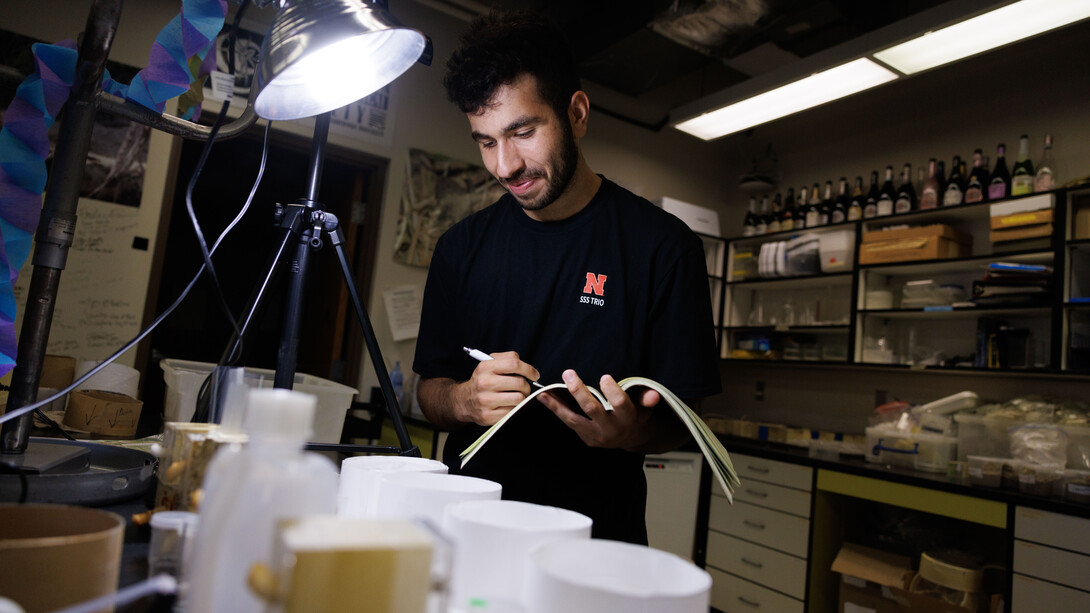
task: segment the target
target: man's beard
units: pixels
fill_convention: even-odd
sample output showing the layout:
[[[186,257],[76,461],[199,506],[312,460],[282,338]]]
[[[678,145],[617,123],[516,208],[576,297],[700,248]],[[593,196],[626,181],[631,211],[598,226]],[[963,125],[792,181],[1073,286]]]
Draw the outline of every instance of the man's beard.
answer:
[[[566,191],[574,176],[578,164],[579,152],[570,126],[564,121],[564,133],[561,140],[561,147],[549,161],[549,165],[554,172],[548,182],[545,192],[536,199],[527,201],[512,193],[515,199],[524,210],[533,211],[539,211],[547,207],[554,202]],[[507,179],[503,183],[515,182],[521,179],[532,178],[545,178],[545,173],[541,172],[530,173],[525,170]]]

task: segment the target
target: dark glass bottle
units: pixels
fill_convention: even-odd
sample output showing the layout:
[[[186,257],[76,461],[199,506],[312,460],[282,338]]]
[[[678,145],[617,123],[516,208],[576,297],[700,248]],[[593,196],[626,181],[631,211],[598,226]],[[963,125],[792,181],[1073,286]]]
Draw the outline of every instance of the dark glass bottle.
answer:
[[[952,161],[951,172],[949,180],[943,193],[942,200],[943,206],[954,206],[962,204],[964,197],[964,168],[960,156],[955,155]]]
[[[917,200],[916,191],[912,183],[912,171],[910,163],[905,163],[902,173],[902,181],[901,185],[898,189],[894,207],[897,214],[907,213],[917,209]]]
[[[743,236],[752,236],[756,235],[757,225],[756,198],[751,196],[749,203],[749,207],[744,219],[743,230]]]
[[[1005,161],[1005,145],[1001,143],[997,147],[997,161],[988,183],[988,200],[993,201],[1008,198],[1011,194],[1011,176]]]
[[[806,228],[806,218],[808,211],[808,188],[804,185],[800,187],[797,197],[797,206],[795,216],[794,229],[798,230]]]
[[[780,232],[782,228],[781,227],[782,199],[781,194],[777,193],[773,198],[772,202],[771,211],[767,221],[768,233]]]
[[[795,229],[795,203],[794,188],[789,187],[784,198],[784,206],[780,216],[780,227],[781,231],[790,231]]]
[[[761,198],[760,206],[756,221],[756,235],[762,235],[768,233],[769,207],[769,200],[767,194]]]
[[[806,228],[816,227],[820,225],[820,208],[821,200],[819,184],[814,182],[810,195],[806,211]]]
[[[872,171],[870,186],[864,202],[863,218],[872,218],[877,216],[877,203],[880,197],[880,192],[878,182],[878,171]]]
[[[847,220],[848,210],[850,203],[850,198],[848,192],[848,183],[846,177],[841,177],[839,185],[838,195],[833,205],[830,215],[830,223],[842,223]]]
[[[940,184],[937,173],[937,164],[935,158],[930,158],[928,165],[927,175],[924,181],[920,192],[919,205],[919,210],[925,210],[937,208],[939,199],[940,189]]]
[[[877,201],[877,216],[887,216],[893,214],[894,204],[897,195],[895,187],[893,183],[893,170],[892,166],[887,166],[885,170],[885,178],[880,191],[879,197]]]
[[[976,149],[973,154],[972,162],[973,166],[967,179],[964,200],[965,203],[973,203],[985,201],[987,198],[987,188],[989,179],[987,166],[984,162],[981,149]]]
[[[863,214],[863,210],[865,203],[865,197],[863,191],[863,177],[857,176],[855,182],[849,201],[847,212],[847,221],[854,221],[862,218]],[[877,179],[875,174],[875,183]]]
[[[833,196],[832,181],[826,181],[824,192],[824,196],[819,207],[819,225],[829,225],[833,209],[835,202]]]

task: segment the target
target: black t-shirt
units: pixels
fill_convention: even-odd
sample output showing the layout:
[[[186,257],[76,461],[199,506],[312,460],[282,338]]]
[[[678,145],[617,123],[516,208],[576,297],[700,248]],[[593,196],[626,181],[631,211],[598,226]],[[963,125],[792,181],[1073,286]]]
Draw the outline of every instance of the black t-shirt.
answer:
[[[426,284],[414,369],[420,376],[467,380],[478,363],[462,351],[463,345],[489,353],[513,350],[540,371],[542,384],[561,382],[562,371],[572,367],[587,385],[597,387],[601,376],[608,373],[618,381],[633,375],[657,380],[683,399],[707,397],[721,391],[702,241],[678,219],[606,179],[588,206],[567,220],[543,223],[529,218],[510,194],[453,226],[437,242]],[[501,482],[504,498],[571,509],[592,517],[594,537],[646,543],[645,513],[646,491],[642,455],[617,449],[589,448],[549,410],[535,402],[519,411],[462,470],[457,455],[486,429],[470,423],[449,434],[443,459],[451,471]]]

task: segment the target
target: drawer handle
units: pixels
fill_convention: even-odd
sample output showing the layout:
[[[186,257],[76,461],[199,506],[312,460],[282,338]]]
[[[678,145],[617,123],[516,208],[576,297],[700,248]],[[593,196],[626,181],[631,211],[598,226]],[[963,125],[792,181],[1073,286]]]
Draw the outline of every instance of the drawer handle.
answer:
[[[754,472],[762,474],[767,474],[771,471],[769,468],[756,466],[752,465],[747,465],[748,469]]]
[[[755,608],[759,608],[760,603],[749,600],[741,596],[737,596],[738,601],[748,606]]]
[[[747,519],[743,519],[743,524],[747,526],[761,530],[765,529],[767,527],[764,523],[751,520]]]
[[[745,489],[746,493],[751,495],[755,497],[763,498],[767,498],[769,494],[768,493],[750,489]]]
[[[751,560],[744,557],[742,557],[741,562],[752,567],[759,569],[763,569],[763,563],[756,561]]]

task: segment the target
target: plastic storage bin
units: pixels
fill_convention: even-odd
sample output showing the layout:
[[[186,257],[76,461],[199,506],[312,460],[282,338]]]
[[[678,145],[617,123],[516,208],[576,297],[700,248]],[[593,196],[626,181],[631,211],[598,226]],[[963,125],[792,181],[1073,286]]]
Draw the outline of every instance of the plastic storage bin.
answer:
[[[998,488],[1001,484],[1001,480],[1004,466],[1012,460],[1008,458],[1004,458],[980,456],[968,456],[968,474],[970,484],[975,485]]]
[[[978,456],[1004,458],[1010,456],[1010,439],[1007,428],[1024,424],[1026,422],[999,418],[994,418],[971,414],[955,414],[954,419],[958,426],[958,460],[966,461],[969,456]]]
[[[947,472],[950,462],[955,461],[957,456],[957,438],[948,436],[934,436],[928,435],[919,439],[919,451],[914,460],[914,466],[916,470],[928,472],[943,473]]]
[[[1018,469],[1018,488],[1021,493],[1039,496],[1050,496],[1061,492],[1064,469],[1062,464],[1038,464],[1027,462],[1022,462]]]
[[[346,412],[358,391],[353,388],[309,374],[296,373],[293,390],[317,396],[317,406],[314,422],[314,432],[310,442],[339,443]],[[190,421],[196,408],[197,395],[204,380],[212,371],[215,365],[210,363],[169,359],[160,360],[166,386],[164,404],[164,421]],[[272,388],[275,374],[273,370],[246,367],[245,372],[245,381],[248,386],[256,388]]]
[[[853,262],[854,244],[854,232],[850,230],[838,230],[840,231],[824,232],[819,235],[820,268],[823,273],[830,273],[850,270]]]
[[[1063,496],[1066,501],[1086,504],[1090,502],[1090,471],[1072,469],[1064,470],[1063,479]]]
[[[866,429],[866,461],[934,472],[945,472],[950,461],[954,459],[957,447],[957,438],[921,432],[903,432],[882,426],[873,426]]]

